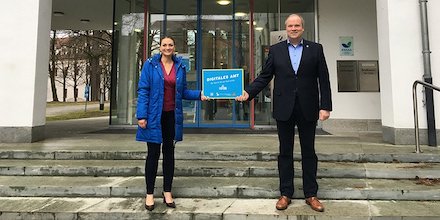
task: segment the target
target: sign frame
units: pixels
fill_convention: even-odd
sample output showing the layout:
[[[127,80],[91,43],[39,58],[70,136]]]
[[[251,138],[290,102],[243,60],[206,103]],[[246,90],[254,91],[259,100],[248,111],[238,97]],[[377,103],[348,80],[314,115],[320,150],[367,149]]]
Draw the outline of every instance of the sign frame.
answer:
[[[211,99],[234,99],[238,96],[242,95],[244,88],[244,69],[202,69],[202,89],[204,96],[205,96]]]

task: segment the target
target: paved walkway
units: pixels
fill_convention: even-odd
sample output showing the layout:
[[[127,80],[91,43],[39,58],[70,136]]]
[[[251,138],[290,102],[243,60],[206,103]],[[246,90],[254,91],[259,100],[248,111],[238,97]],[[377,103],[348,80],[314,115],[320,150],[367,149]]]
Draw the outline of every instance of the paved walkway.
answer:
[[[135,142],[135,126],[131,129],[121,129],[109,128],[109,117],[94,118],[59,121],[47,122],[46,127],[46,139],[42,141],[34,143],[10,144],[4,143],[0,143],[0,148],[8,148],[20,150],[45,149],[46,150],[75,150],[106,151],[110,149],[113,151],[141,151],[145,150],[145,143]],[[269,152],[274,153],[278,152],[278,139],[276,133],[253,134],[246,133],[238,134],[214,133],[208,134],[205,127],[200,134],[194,129],[189,133],[184,133],[184,140],[176,144],[176,151],[207,152],[231,152],[227,155],[233,155],[233,151],[248,152],[251,154],[265,152]],[[407,158],[423,156],[424,154],[417,155],[413,153],[415,147],[411,145],[396,145],[388,144],[383,142],[381,133],[375,132],[355,132],[342,135],[317,135],[316,142],[317,153],[330,156],[335,155],[344,156],[360,154],[404,154]],[[436,147],[422,146],[426,155],[440,155],[440,149]],[[298,144],[298,136],[295,139],[295,146]],[[299,152],[299,147],[295,147],[295,151]]]

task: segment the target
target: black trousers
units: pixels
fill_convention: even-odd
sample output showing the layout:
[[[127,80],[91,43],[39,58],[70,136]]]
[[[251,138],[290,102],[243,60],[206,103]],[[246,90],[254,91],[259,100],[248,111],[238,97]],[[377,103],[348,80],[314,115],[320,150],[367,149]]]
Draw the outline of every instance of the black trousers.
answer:
[[[162,145],[162,150],[163,158],[162,162],[163,172],[163,192],[171,192],[172,184],[173,180],[175,163],[174,152],[175,148],[174,144],[175,128],[175,118],[174,111],[170,111],[168,112],[162,112],[161,120],[162,132],[162,144],[153,143],[147,142],[148,151],[145,166],[145,177],[147,192],[147,194],[153,194],[154,192],[156,176],[157,176],[158,163],[160,155]]]
[[[301,150],[302,163],[303,191],[306,198],[316,196],[318,189],[318,185],[316,179],[318,159],[316,155],[314,146],[315,142],[316,121],[308,121],[304,119],[299,103],[296,101],[293,112],[288,121],[277,121],[277,126],[279,142],[279,148],[278,165],[280,184],[279,186],[281,195],[291,198],[294,193],[293,180],[294,176],[293,153],[294,146],[295,124],[298,128]]]

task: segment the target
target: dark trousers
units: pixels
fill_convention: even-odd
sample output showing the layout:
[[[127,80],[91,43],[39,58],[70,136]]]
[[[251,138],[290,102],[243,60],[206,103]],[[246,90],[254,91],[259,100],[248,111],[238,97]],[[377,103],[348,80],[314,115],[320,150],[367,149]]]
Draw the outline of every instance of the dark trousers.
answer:
[[[147,194],[153,194],[154,192],[155,182],[157,174],[158,164],[159,159],[162,145],[162,150],[163,158],[162,162],[163,172],[163,192],[171,192],[172,184],[173,180],[175,163],[174,158],[174,151],[175,121],[174,110],[169,112],[162,112],[161,122],[162,130],[162,144],[147,142],[148,151],[145,166],[145,177],[147,192]]]
[[[295,124],[298,128],[300,141],[302,162],[303,191],[306,198],[316,196],[318,189],[318,185],[316,180],[317,166],[318,159],[316,155],[314,146],[315,142],[316,121],[309,121],[305,120],[301,111],[301,108],[298,102],[296,102],[293,112],[288,121],[277,121],[277,126],[279,142],[278,171],[279,169],[280,189],[281,195],[292,198],[294,192],[293,181],[294,176],[293,153],[295,129]]]

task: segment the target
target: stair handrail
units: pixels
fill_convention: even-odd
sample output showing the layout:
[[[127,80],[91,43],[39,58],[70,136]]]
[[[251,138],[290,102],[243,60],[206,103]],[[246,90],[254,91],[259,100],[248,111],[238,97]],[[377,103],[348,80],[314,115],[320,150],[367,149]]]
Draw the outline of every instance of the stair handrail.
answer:
[[[426,88],[427,88],[438,91],[440,92],[440,87],[438,87],[426,82],[418,80],[416,80],[413,84],[412,94],[413,96],[413,104],[414,120],[415,136],[415,140],[416,148],[415,153],[423,153],[423,152],[420,148],[419,133],[418,114],[417,99],[416,88],[418,84],[420,84]]]

